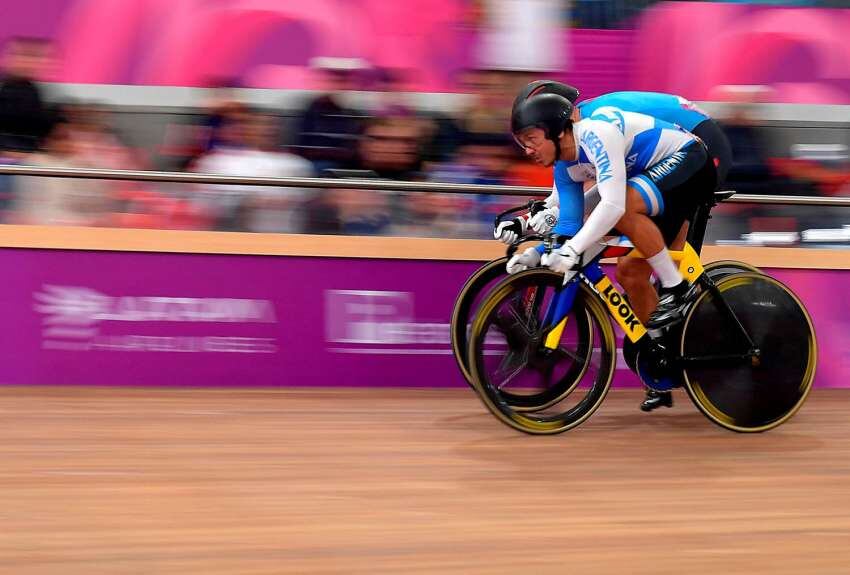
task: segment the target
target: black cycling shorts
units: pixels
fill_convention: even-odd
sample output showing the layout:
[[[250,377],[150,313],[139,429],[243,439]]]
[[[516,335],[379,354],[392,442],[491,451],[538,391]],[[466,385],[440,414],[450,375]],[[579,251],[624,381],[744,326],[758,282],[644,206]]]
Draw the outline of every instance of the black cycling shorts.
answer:
[[[719,125],[713,119],[707,119],[702,122],[693,128],[690,132],[702,140],[706,147],[710,156],[714,159],[717,172],[717,184],[718,188],[725,183],[726,177],[732,163],[732,150],[728,139]]]
[[[660,229],[666,245],[670,245],[677,236],[684,222],[692,220],[698,206],[710,201],[717,185],[717,174],[714,162],[701,142],[696,141],[647,169],[642,173],[629,179],[627,184],[639,192],[647,206],[647,213]]]

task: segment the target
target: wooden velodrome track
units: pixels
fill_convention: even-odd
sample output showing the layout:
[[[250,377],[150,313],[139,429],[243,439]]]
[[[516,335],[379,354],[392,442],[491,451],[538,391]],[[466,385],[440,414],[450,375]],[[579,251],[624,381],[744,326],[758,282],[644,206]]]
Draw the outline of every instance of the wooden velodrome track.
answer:
[[[240,391],[218,390],[130,390],[106,388],[4,388],[0,390],[0,574],[69,574],[488,573],[741,573],[850,573],[850,390],[815,390],[801,412],[784,426],[762,435],[738,435],[713,426],[680,393],[675,408],[647,415],[638,411],[639,390],[612,391],[603,407],[580,428],[558,436],[534,437],[516,433],[496,421],[468,389],[432,390],[297,389]]]
[[[390,574],[555,573],[678,574],[850,574],[850,390],[815,390],[799,414],[780,428],[760,435],[739,435],[718,428],[701,416],[680,391],[675,408],[647,415],[638,411],[639,390],[614,390],[598,412],[580,428],[554,437],[531,437],[513,431],[496,422],[470,390],[303,389],[243,390],[0,387],[0,575],[11,574]],[[351,238],[188,232],[1,226],[6,247],[309,255],[321,244],[325,256],[443,258],[485,260],[502,254],[493,241]],[[769,268],[795,261],[808,268],[849,269],[850,257],[837,250],[805,250],[806,258],[788,257],[789,249],[706,248],[704,261],[730,258]]]

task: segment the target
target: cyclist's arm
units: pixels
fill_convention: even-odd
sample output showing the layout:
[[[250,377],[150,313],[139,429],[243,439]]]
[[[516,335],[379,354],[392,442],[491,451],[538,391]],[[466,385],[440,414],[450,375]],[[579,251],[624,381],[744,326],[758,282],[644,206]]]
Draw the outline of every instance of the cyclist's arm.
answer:
[[[573,180],[569,175],[567,164],[558,164],[555,170],[554,192],[557,198],[557,206],[559,206],[558,220],[552,231],[557,234],[571,236],[575,235],[582,228],[584,217],[584,195],[582,182]],[[541,244],[538,249],[542,254],[545,250]]]
[[[616,224],[625,212],[626,196],[625,139],[616,126],[603,121],[589,121],[580,134],[580,145],[596,168],[596,176],[597,188],[600,199],[599,203],[590,214],[583,226],[569,243],[577,253],[582,253],[608,233]]]
[[[553,182],[552,192],[545,198],[544,203],[545,208],[548,209],[554,207],[558,207],[560,204],[560,199],[557,184]],[[583,182],[583,189],[585,193],[585,198],[591,197],[592,195],[596,195],[596,190],[595,188],[596,184],[595,180],[587,180]]]
[[[553,186],[552,191],[548,197],[544,200],[545,208],[555,207],[559,206],[559,196],[557,187],[554,183]],[[583,184],[583,188],[586,198],[596,193],[595,188],[596,184],[595,180],[586,180]]]

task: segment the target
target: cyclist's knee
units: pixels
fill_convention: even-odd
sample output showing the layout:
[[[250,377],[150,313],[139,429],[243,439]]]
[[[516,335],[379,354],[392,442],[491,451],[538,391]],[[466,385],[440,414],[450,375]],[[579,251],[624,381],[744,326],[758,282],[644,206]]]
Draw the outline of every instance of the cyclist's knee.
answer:
[[[627,290],[632,287],[648,283],[651,275],[651,268],[644,260],[633,258],[619,258],[616,270],[616,278],[619,284]]]

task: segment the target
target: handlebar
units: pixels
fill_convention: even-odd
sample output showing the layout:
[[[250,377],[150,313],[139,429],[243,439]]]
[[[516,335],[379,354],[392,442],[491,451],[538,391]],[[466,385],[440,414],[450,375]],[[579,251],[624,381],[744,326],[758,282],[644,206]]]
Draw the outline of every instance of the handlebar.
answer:
[[[513,257],[520,244],[532,241],[543,241],[546,253],[550,252],[557,246],[562,245],[570,239],[570,236],[550,233],[544,235],[538,234],[534,234],[522,237],[516,243],[509,245],[506,251],[507,258]]]
[[[523,212],[528,212],[531,216],[546,208],[544,200],[536,200],[532,199],[524,204],[505,210],[494,217],[494,228],[496,228],[506,217]],[[542,235],[533,235],[522,237],[517,243],[509,245],[506,251],[507,258],[512,258],[520,244],[529,241],[539,241],[544,239]]]
[[[533,199],[522,205],[507,209],[495,216],[494,223],[494,228],[498,226],[506,216],[522,212],[527,212],[531,215],[534,215],[545,208],[545,202],[542,200],[535,200]]]
[[[531,241],[541,241],[545,239],[544,236],[537,234],[526,236],[521,238],[515,243],[508,246],[506,251],[506,255],[509,259],[515,254],[519,246],[523,243]]]

